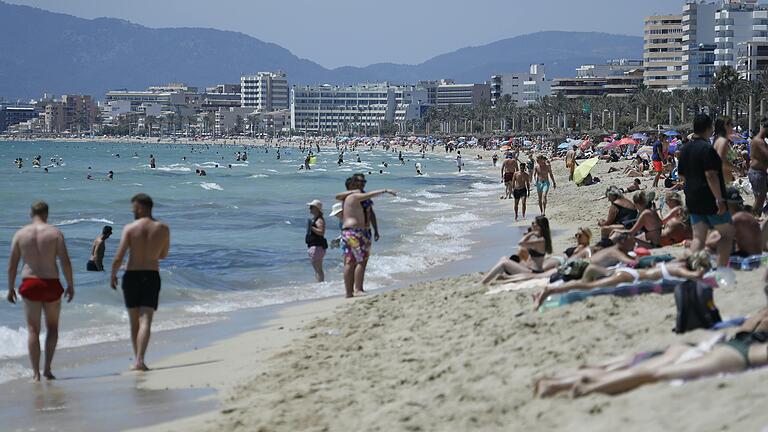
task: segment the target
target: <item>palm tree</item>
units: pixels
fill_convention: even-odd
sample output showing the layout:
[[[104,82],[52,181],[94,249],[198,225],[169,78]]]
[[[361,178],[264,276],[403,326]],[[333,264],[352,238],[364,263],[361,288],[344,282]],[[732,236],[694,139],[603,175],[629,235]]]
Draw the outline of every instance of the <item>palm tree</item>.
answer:
[[[730,103],[739,81],[739,75],[732,66],[722,66],[715,73],[713,86],[719,97],[719,107],[718,111],[726,115],[730,115]]]

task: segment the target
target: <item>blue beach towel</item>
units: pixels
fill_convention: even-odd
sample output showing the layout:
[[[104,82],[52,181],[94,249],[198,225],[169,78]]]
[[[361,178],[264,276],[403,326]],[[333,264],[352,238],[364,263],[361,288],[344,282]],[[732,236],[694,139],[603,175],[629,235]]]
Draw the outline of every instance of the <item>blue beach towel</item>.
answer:
[[[729,262],[729,266],[734,269],[745,271],[750,271],[759,268],[763,264],[768,262],[768,254],[764,253],[765,254],[754,255],[746,257],[731,256]]]
[[[674,292],[676,286],[680,284],[680,281],[674,280],[660,280],[656,281],[645,281],[635,284],[630,283],[617,285],[616,287],[611,287],[599,288],[587,291],[573,291],[558,295],[550,296],[539,309],[541,311],[574,303],[579,302],[591,297],[606,295],[610,295],[622,297],[630,297],[639,295],[652,293],[661,294],[668,294]],[[716,280],[712,278],[706,278],[702,282],[713,287],[717,286]]]

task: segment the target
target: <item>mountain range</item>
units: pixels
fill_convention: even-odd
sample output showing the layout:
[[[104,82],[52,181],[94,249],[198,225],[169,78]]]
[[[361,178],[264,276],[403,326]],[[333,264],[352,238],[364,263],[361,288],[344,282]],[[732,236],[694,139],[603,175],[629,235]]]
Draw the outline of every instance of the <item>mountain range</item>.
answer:
[[[502,40],[482,46],[464,48],[438,56],[416,65],[383,63],[360,67],[344,67],[328,69],[310,60],[298,57],[283,47],[241,33],[204,28],[149,28],[123,20],[111,18],[85,19],[26,6],[14,5],[0,1],[0,96],[9,99],[39,97],[45,92],[55,94],[90,94],[100,100],[108,89],[143,89],[150,85],[179,82],[202,87],[222,83],[237,83],[241,74],[277,70],[287,71],[290,84],[346,84],[382,81],[410,83],[425,79],[453,78],[458,82],[484,82],[497,73],[526,71],[530,63],[545,63],[549,77],[573,77],[575,68],[582,64],[603,62],[610,59],[642,57],[642,37],[591,32],[544,31]]]

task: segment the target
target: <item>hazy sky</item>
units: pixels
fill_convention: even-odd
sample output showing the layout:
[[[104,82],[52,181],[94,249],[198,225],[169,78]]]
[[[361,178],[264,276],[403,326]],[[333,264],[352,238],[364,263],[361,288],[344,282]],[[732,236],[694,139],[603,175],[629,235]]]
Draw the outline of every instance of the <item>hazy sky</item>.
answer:
[[[6,0],[12,3],[23,4],[86,18],[107,17],[121,18],[150,27],[208,27],[242,32],[266,41],[279,44],[297,55],[330,67],[345,65],[362,66],[378,62],[419,63],[433,56],[468,46],[479,45],[514,36],[544,30],[602,31],[623,34],[642,35],[642,16],[658,13],[681,13],[683,0],[387,0],[383,1],[367,0],[116,0]]]

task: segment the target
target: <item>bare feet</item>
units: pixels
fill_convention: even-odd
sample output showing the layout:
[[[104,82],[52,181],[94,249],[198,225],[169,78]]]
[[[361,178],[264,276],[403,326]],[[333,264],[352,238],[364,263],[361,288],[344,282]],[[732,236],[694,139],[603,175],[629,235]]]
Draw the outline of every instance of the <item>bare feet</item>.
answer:
[[[356,297],[363,296],[368,295],[366,294],[368,293],[363,290],[357,290],[354,292],[354,296]]]
[[[564,382],[560,380],[544,377],[537,379],[534,383],[534,397],[544,398],[553,396],[563,391],[568,390],[575,384],[572,382]]]
[[[38,374],[34,374],[30,382],[33,383],[40,383],[41,381],[41,377],[38,372]]]
[[[43,374],[43,376],[48,380],[55,380],[56,378],[52,373],[51,371],[48,371]]]
[[[549,295],[548,289],[544,289],[533,296],[534,304],[534,311],[538,310]]]
[[[137,363],[130,368],[131,371],[135,371],[146,372],[150,370],[144,363]]]

